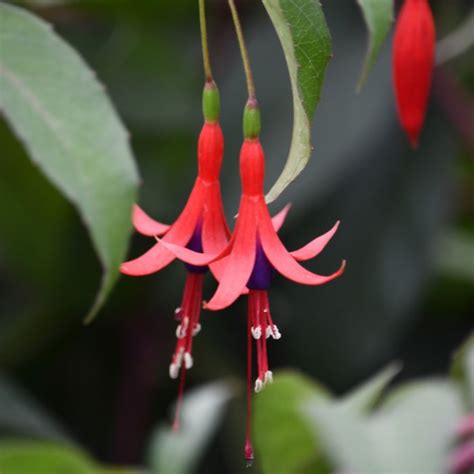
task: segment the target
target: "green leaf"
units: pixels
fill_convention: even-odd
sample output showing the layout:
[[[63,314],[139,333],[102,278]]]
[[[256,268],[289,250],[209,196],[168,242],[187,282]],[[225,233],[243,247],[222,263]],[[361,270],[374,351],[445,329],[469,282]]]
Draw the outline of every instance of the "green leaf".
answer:
[[[392,472],[442,474],[446,472],[446,463],[453,438],[454,430],[457,421],[462,414],[462,409],[458,393],[453,385],[443,381],[428,381],[430,382],[408,384],[394,393],[377,412],[369,417],[350,411],[336,404],[324,405],[314,402],[306,403],[303,408],[308,417],[314,421],[313,429],[320,443],[322,443],[337,469],[359,473],[376,473],[385,472],[388,466]]]
[[[68,446],[41,441],[9,440],[4,440],[0,442],[0,474],[36,474],[139,474],[143,471],[129,467],[111,466],[104,467],[100,466],[86,453],[78,449]]]
[[[451,371],[453,377],[461,383],[464,389],[465,400],[470,409],[474,409],[474,333],[472,333],[455,354],[453,358],[453,362]]]
[[[43,442],[27,441],[15,441],[2,441],[0,444],[0,472],[3,474],[46,474],[58,473],[71,474],[98,474],[98,469],[94,462],[84,453],[78,450],[63,446]]]
[[[312,152],[310,129],[314,113],[319,100],[326,67],[331,56],[331,38],[319,0],[301,0],[297,2],[293,0],[262,0],[280,40],[288,67],[292,91],[294,112],[292,137],[290,149],[286,164],[281,174],[265,198],[269,203],[276,199],[287,186],[299,175],[306,165]]]
[[[393,0],[357,0],[362,10],[364,18],[369,34],[369,40],[368,47],[363,67],[357,88],[359,92],[366,81],[369,72],[375,61],[393,22]]]
[[[52,31],[51,26],[20,8],[0,3],[0,102],[0,108],[16,134],[24,144],[30,156],[51,182],[55,184],[77,208],[88,229],[104,270],[101,287],[87,320],[91,320],[104,302],[118,277],[118,266],[125,256],[130,228],[130,211],[136,196],[138,178],[126,132],[102,86],[78,54]]]
[[[202,455],[206,444],[214,433],[228,403],[234,392],[233,386],[226,382],[217,382],[195,390],[185,396],[181,413],[180,428],[179,432],[173,432],[169,424],[158,427],[153,436],[149,448],[149,464],[153,472],[159,474],[182,474],[193,472],[197,463]]]
[[[328,472],[325,464],[306,418],[299,410],[301,404],[310,399],[318,403],[326,403],[329,397],[328,392],[323,388],[301,374],[289,371],[281,371],[274,375],[274,383],[268,386],[261,392],[254,396],[254,440],[258,461],[264,473],[272,474],[277,473],[315,473],[321,474]]]
[[[356,388],[340,400],[339,405],[352,411],[361,412],[368,411],[378,401],[386,387],[400,370],[400,366],[396,363],[390,365],[367,382]]]

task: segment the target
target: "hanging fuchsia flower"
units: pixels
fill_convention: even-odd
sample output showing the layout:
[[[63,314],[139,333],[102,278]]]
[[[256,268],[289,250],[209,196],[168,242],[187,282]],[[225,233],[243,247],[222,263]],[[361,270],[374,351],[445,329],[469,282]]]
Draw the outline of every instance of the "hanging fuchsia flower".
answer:
[[[435,42],[435,30],[433,17],[428,0],[405,0],[397,21],[394,39],[393,56],[393,74],[398,112],[401,123],[407,134],[412,146],[417,146],[421,129],[425,118],[427,103],[432,76]]]
[[[196,251],[212,253],[220,253],[226,246],[230,237],[223,210],[219,178],[222,163],[224,143],[221,128],[218,121],[220,112],[218,91],[213,81],[208,81],[204,89],[203,102],[205,122],[198,140],[198,175],[185,207],[175,222],[169,226],[153,220],[138,206],[134,207],[132,219],[135,229],[144,235],[157,237],[162,235],[162,241],[158,242],[142,256],[121,265],[121,272],[128,275],[140,276],[158,272],[174,260],[175,256],[164,246],[163,241],[185,246]],[[179,324],[176,332],[177,342],[168,373],[173,378],[177,378],[181,369],[180,400],[182,395],[186,370],[193,366],[192,349],[192,339],[201,330],[200,319],[202,303],[203,279],[208,267],[202,266],[186,265],[187,274],[182,302],[175,314]],[[209,265],[212,272],[218,277],[222,271],[223,262],[216,262]],[[174,427],[178,428],[179,402]]]
[[[136,230],[146,236],[162,237],[153,247],[140,257],[122,264],[120,272],[133,276],[147,275],[160,271],[176,258],[166,245],[184,246],[192,251],[215,255],[221,253],[226,247],[231,236],[224,215],[219,179],[223,155],[223,135],[218,121],[219,113],[219,96],[214,82],[206,84],[204,92],[204,110],[205,122],[199,137],[198,146],[198,175],[186,205],[174,224],[168,225],[156,221],[150,217],[137,205],[133,209],[132,221]],[[177,341],[169,369],[170,378],[177,378],[181,372],[181,380],[179,392],[179,399],[175,427],[178,427],[179,407],[183,391],[186,371],[193,366],[192,347],[193,337],[197,335],[201,329],[200,318],[202,306],[203,280],[208,267],[218,280],[222,279],[226,259],[201,265],[185,264],[187,271],[185,286],[181,305],[176,310],[175,315],[179,323],[176,332]],[[273,218],[272,224],[277,231],[282,224],[288,211],[288,206]]]
[[[163,242],[177,257],[191,265],[204,265],[211,262],[221,261],[225,262],[225,270],[219,280],[219,285],[214,295],[204,308],[212,310],[220,310],[230,306],[248,287],[248,363],[251,364],[252,350],[252,337],[256,343],[258,373],[254,388],[258,393],[267,382],[272,382],[272,373],[269,369],[266,340],[270,338],[279,339],[281,335],[271,316],[268,297],[268,292],[275,274],[279,274],[298,283],[308,285],[322,285],[340,276],[345,269],[345,260],[336,272],[328,276],[311,273],[297,262],[311,259],[321,252],[337,230],[339,222],[329,231],[296,251],[288,252],[275,231],[264,197],[264,153],[258,137],[260,128],[259,113],[254,99],[247,105],[244,117],[245,138],[240,155],[240,174],[242,186],[242,195],[235,228],[230,242],[218,256],[209,256],[190,249]],[[250,440],[250,419],[248,422],[245,455],[248,460],[253,459],[253,452]],[[250,392],[251,374],[251,365],[249,365],[248,389]]]
[[[325,247],[337,230],[339,222],[329,231],[296,251],[290,252],[286,249],[277,234],[265,202],[263,187],[264,175],[264,153],[258,137],[245,138],[240,155],[240,171],[242,186],[242,195],[235,228],[231,241],[218,256],[204,253],[170,243],[163,239],[162,243],[179,258],[189,264],[199,266],[221,262],[225,263],[225,270],[220,278],[217,290],[204,308],[212,310],[221,310],[231,305],[248,287],[249,291],[249,316],[251,320],[252,334],[258,341],[263,334],[263,340],[269,337],[279,338],[279,333],[270,316],[267,293],[276,272],[300,284],[311,285],[322,285],[343,274],[345,264],[344,260],[338,271],[327,277],[313,273],[301,266],[298,261],[308,260],[318,255]],[[265,342],[258,349],[259,373],[255,386],[257,392],[263,385],[265,378],[269,379]]]

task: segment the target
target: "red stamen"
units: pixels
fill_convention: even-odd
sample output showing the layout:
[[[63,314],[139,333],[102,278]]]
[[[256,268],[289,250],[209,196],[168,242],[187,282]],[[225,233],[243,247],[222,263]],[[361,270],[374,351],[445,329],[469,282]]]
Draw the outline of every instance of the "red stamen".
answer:
[[[254,311],[254,299],[251,292],[248,299],[248,320],[247,343],[247,402],[246,425],[246,435],[244,449],[244,454],[248,467],[252,464],[254,457],[253,449],[251,439],[251,412],[252,390],[252,331]]]
[[[178,394],[175,411],[175,415],[172,427],[172,431],[178,432],[180,428],[180,416],[182,404],[183,402],[186,373],[187,372],[185,366],[181,370],[180,384],[179,385]]]
[[[267,344],[266,339],[271,335],[275,340],[281,337],[277,327],[273,324],[270,313],[267,291],[250,289],[248,295],[248,315],[247,344],[247,403],[246,434],[244,450],[247,465],[251,465],[254,455],[251,440],[251,409],[252,387],[252,339],[255,339],[257,355],[257,371],[258,375],[254,387],[255,392],[261,391],[265,384],[272,381],[272,375],[268,365]]]
[[[180,322],[177,329],[176,334],[178,338],[170,366],[170,378],[177,378],[180,372],[181,373],[175,417],[173,425],[173,430],[178,432],[180,423],[179,422],[180,413],[184,392],[186,373],[193,365],[192,350],[192,338],[200,331],[200,316],[202,304],[202,293],[204,273],[200,273],[188,272],[187,274],[182,303],[176,314]]]
[[[265,300],[265,296],[264,291],[259,291],[259,317],[260,323],[262,327],[262,338],[261,336],[262,344],[262,366],[261,370],[264,382],[266,382],[266,374],[268,370],[268,366],[267,345],[266,341],[267,339],[267,318],[265,312],[265,308],[264,304]]]
[[[188,282],[189,281],[186,281],[183,293],[182,301],[181,306],[176,309],[175,312],[175,319],[179,321],[183,320],[183,315],[185,311],[185,307],[188,303],[190,300],[190,295],[192,294],[194,287],[194,283],[195,283],[194,279],[193,279]]]

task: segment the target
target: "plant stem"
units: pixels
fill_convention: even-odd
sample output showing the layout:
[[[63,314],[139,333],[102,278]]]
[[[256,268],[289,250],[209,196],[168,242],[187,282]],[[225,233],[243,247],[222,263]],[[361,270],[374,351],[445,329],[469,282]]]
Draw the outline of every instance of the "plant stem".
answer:
[[[251,68],[248,54],[244,39],[241,25],[237,10],[235,5],[234,0],[228,0],[229,6],[231,11],[234,24],[239,44],[244,68],[246,77],[249,99],[254,99],[256,98],[252,72]]]
[[[200,21],[201,41],[202,45],[203,61],[205,75],[207,83],[213,81],[212,73],[209,54],[206,23],[205,6],[205,0],[199,0],[199,13]]]

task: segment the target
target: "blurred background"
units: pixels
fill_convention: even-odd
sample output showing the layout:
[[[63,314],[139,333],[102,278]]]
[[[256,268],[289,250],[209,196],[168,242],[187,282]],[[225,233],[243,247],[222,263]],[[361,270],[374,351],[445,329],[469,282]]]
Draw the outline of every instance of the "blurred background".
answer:
[[[302,176],[270,207],[274,214],[288,202],[294,204],[280,235],[289,248],[297,248],[342,220],[341,227],[326,251],[307,267],[322,274],[332,272],[343,257],[349,262],[344,277],[322,287],[303,287],[278,278],[270,295],[273,317],[284,337],[270,345],[271,368],[294,367],[317,379],[335,393],[342,393],[394,359],[404,362],[399,379],[447,373],[452,352],[474,326],[474,54],[471,50],[437,67],[426,124],[418,150],[412,152],[397,120],[391,80],[391,37],[386,43],[362,93],[354,93],[368,40],[362,17],[355,0],[322,1],[333,40],[333,53],[313,127],[314,154]],[[175,342],[174,310],[180,303],[185,268],[178,262],[151,277],[122,277],[97,321],[87,328],[81,322],[92,301],[100,279],[100,268],[85,230],[72,206],[43,178],[4,122],[0,122],[1,171],[0,187],[0,434],[73,440],[106,463],[144,464],[151,431],[159,422],[168,421],[178,384],[168,378],[168,367]],[[143,180],[139,204],[159,221],[172,222],[182,209],[196,174],[196,139],[202,124],[201,93],[203,85],[197,3],[181,0],[77,1],[19,2],[53,24],[56,31],[81,53],[105,86],[131,134],[132,144]],[[262,111],[262,139],[267,155],[267,189],[275,181],[286,159],[292,128],[292,103],[287,69],[277,37],[261,2],[238,1]],[[226,1],[208,1],[208,28],[213,69],[222,97],[222,124],[227,143],[222,178],[226,211],[230,222],[237,209],[240,189],[237,171],[241,132],[241,113],[247,95],[238,49]],[[188,375],[188,388],[225,377],[245,380],[245,305],[240,302],[219,314],[202,314],[203,330],[194,342],[195,365]],[[243,391],[226,415],[224,423],[203,459],[200,472],[240,472],[244,401]],[[432,2],[440,39],[473,16],[471,1]],[[153,245],[149,238],[133,236],[129,253],[131,259]],[[209,278],[206,294],[210,295],[215,285]],[[24,414],[25,405],[35,416]]]

